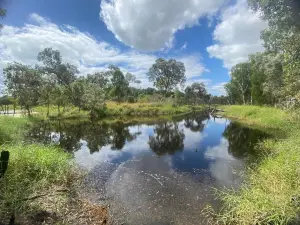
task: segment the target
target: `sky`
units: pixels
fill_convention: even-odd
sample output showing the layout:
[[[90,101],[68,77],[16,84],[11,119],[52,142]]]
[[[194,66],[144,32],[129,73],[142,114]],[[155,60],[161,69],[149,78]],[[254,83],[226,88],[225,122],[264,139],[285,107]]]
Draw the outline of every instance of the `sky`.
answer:
[[[60,51],[64,61],[76,65],[81,75],[106,70],[111,63],[118,66],[125,72],[130,72],[143,82],[139,85],[144,88],[153,86],[147,77],[147,72],[156,59],[161,57],[167,59],[175,59],[184,63],[186,68],[187,85],[197,82],[204,82],[209,92],[215,95],[225,94],[224,86],[230,79],[230,69],[237,63],[246,61],[249,54],[264,51],[260,37],[261,31],[267,28],[267,24],[259,18],[259,14],[250,10],[246,0],[25,0],[0,0],[0,7],[7,9],[7,16],[0,21],[4,26],[0,33],[0,91],[4,88],[2,71],[7,64],[15,61],[34,66],[37,62],[37,54],[45,48],[50,47]]]

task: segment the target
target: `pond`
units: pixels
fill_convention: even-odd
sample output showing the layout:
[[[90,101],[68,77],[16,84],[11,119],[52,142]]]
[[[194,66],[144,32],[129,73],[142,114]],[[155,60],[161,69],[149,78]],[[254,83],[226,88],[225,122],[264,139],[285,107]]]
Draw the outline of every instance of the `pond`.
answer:
[[[254,145],[268,136],[263,132],[242,126],[225,118],[215,118],[204,112],[200,112],[183,116],[175,117],[171,120],[161,119],[130,122],[83,122],[61,121],[42,122],[35,125],[28,134],[28,138],[35,141],[58,144],[67,151],[72,152],[78,164],[89,171],[85,181],[86,197],[95,202],[101,203],[105,201],[110,207],[110,216],[114,224],[205,224],[202,210],[208,203],[218,209],[219,203],[215,200],[214,189],[231,188],[238,188],[241,182],[246,160],[249,156],[256,157]]]

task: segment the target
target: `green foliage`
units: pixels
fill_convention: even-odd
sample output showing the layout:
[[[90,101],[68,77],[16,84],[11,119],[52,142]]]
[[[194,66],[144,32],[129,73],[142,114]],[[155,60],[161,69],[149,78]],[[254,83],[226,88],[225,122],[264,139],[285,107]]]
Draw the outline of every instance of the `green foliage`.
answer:
[[[185,72],[185,68],[184,64],[173,59],[171,59],[167,61],[159,57],[149,70],[148,75],[150,82],[154,82],[154,86],[161,90],[165,93],[165,95],[169,92],[175,89],[176,85],[181,84],[179,85],[184,85],[185,81],[186,81]]]
[[[204,103],[206,99],[207,93],[205,86],[203,82],[199,83],[194,83],[190,86],[186,87],[185,92],[186,96],[186,102],[190,102],[195,105],[197,104],[195,103]]]
[[[264,43],[267,52],[254,54],[248,59],[251,66],[250,75],[251,85],[245,86],[242,91],[239,85],[234,84],[234,76],[226,87],[227,94],[230,98],[232,103],[252,103],[260,105],[264,104],[275,105],[280,105],[286,107],[295,107],[300,105],[300,32],[300,2],[297,0],[281,0],[277,1],[269,0],[248,0],[250,7],[255,11],[259,11],[263,19],[267,21],[269,25],[267,29],[263,31],[261,37]],[[249,77],[248,71],[241,71],[244,75]],[[243,65],[242,62],[235,67]]]
[[[0,145],[4,144],[8,144],[14,141],[21,141],[26,127],[31,122],[26,118],[21,118],[23,117],[18,118],[7,116],[0,116]]]
[[[262,129],[269,128],[270,131],[279,130],[285,134],[286,138],[277,140],[271,139],[264,142],[256,147],[265,155],[261,161],[250,169],[248,171],[244,185],[236,192],[228,190],[224,192],[219,193],[219,196],[224,203],[220,214],[217,215],[220,224],[298,224],[300,208],[299,202],[300,190],[300,175],[299,171],[300,157],[300,135],[299,130],[300,124],[299,120],[290,117],[288,112],[273,108],[250,106],[232,106],[225,107],[226,115],[247,124],[254,125]]]
[[[126,98],[128,91],[129,84],[121,70],[117,67],[113,67],[111,70],[112,76],[111,80],[112,88],[110,92],[111,95],[115,97],[118,102],[124,101],[125,97]]]
[[[51,117],[66,118],[79,116],[80,117],[85,117],[88,110],[92,118],[98,118],[107,115],[141,114],[143,115],[172,114],[189,111],[186,106],[184,109],[176,108],[179,105],[187,104],[209,103],[212,96],[208,95],[205,87],[203,83],[195,83],[191,85],[191,92],[192,96],[188,96],[184,93],[178,90],[174,91],[178,84],[183,85],[185,81],[185,68],[183,63],[172,60],[167,61],[159,58],[149,71],[149,77],[154,83],[158,85],[159,89],[149,88],[143,89],[129,86],[140,84],[135,75],[128,73],[124,74],[117,66],[111,65],[107,71],[76,77],[79,72],[75,66],[63,62],[60,52],[51,48],[46,48],[38,54],[37,58],[43,65],[36,65],[35,68],[17,63],[9,64],[4,71],[7,93],[15,109],[18,104],[30,114],[33,106],[41,117]],[[106,101],[112,101],[133,103],[137,102],[152,103],[162,103],[175,106],[171,108],[161,106],[138,112],[132,112],[131,107],[123,109],[116,107],[116,109],[106,109]],[[74,107],[78,107],[78,112],[75,112]],[[57,105],[55,113],[53,105]],[[43,106],[47,107],[46,111]],[[82,114],[80,110],[84,110]]]
[[[24,107],[27,111],[29,116],[32,107],[38,104],[39,94],[40,89],[42,85],[42,79],[40,73],[36,70],[28,66],[23,65],[18,63],[14,63],[8,65],[4,70],[4,82],[8,89],[8,93],[12,95],[17,97],[20,105]]]
[[[4,178],[0,180],[0,216],[1,220],[5,218],[13,212],[17,215],[21,215],[25,216],[30,215],[40,207],[40,203],[26,200],[42,194],[46,195],[55,192],[56,189],[68,188],[68,184],[75,178],[75,174],[71,159],[71,155],[54,146],[46,146],[34,144],[30,145],[7,145],[4,149],[10,152],[9,166]],[[42,198],[45,200],[46,197]]]
[[[0,9],[0,17],[3,18],[6,16],[7,11],[5,9],[1,8]],[[0,24],[0,31],[1,29],[3,26],[4,25]]]

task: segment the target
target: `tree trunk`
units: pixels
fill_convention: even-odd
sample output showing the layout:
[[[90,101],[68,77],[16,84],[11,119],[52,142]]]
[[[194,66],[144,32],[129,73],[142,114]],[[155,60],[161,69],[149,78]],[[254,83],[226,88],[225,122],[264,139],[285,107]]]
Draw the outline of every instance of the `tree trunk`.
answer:
[[[47,106],[47,117],[49,117],[49,111],[50,105],[48,101]]]
[[[245,106],[246,104],[245,99],[245,95],[244,94],[242,95],[243,103]]]
[[[60,114],[60,105],[56,105],[58,106],[58,114]]]
[[[26,106],[26,108],[28,116],[31,116],[31,114],[29,106]]]

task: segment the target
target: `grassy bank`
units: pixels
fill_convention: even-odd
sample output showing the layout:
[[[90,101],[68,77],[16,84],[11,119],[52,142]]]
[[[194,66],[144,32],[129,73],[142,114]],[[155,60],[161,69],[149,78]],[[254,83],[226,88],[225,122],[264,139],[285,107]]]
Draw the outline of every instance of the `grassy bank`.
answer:
[[[224,207],[221,212],[217,217],[220,223],[225,224],[300,224],[300,125],[299,119],[292,116],[292,113],[273,108],[249,106],[231,106],[229,107],[224,107],[226,116],[246,124],[269,130],[277,130],[282,132],[286,135],[284,139],[280,138],[266,141],[259,146],[259,150],[265,152],[265,156],[260,162],[249,169],[246,178],[245,183],[238,192],[228,191],[220,194],[220,198],[224,201]]]
[[[176,106],[171,104],[157,103],[125,103],[107,102],[106,107],[102,115],[108,117],[119,116],[117,117],[125,116],[146,117],[150,117],[166,115],[176,115],[204,109],[204,106],[200,105],[196,106],[187,106],[189,105]],[[72,119],[76,119],[89,118],[89,112],[84,110],[80,110],[73,106],[68,106],[63,109],[62,107],[59,114],[58,110],[56,106],[50,106],[49,118]],[[38,106],[33,109],[34,112],[37,112],[37,115],[42,118],[47,118],[47,107],[43,106]]]
[[[107,214],[106,209],[99,206],[95,206],[81,200],[77,194],[77,187],[82,175],[74,164],[72,159],[72,155],[55,146],[36,144],[26,144],[23,140],[23,135],[32,122],[30,118],[25,117],[19,118],[4,116],[0,116],[0,143],[2,150],[9,151],[10,157],[8,167],[4,177],[0,178],[0,222],[7,224],[13,212],[16,217],[16,223],[21,225],[44,224],[88,224],[88,221],[94,221],[93,224],[101,224]]]

